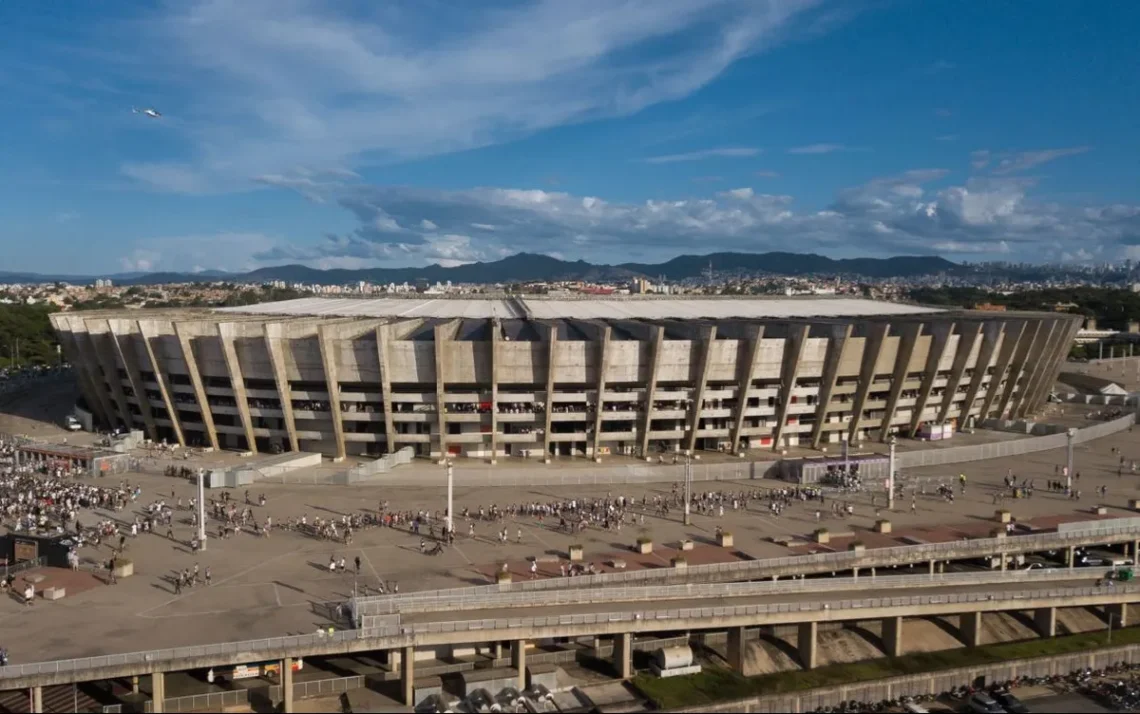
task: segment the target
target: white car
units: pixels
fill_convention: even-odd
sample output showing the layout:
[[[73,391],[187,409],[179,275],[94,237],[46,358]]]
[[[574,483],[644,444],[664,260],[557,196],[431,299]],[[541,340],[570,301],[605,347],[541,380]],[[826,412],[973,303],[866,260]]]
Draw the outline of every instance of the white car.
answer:
[[[76,417],[69,415],[65,419],[65,427],[70,431],[78,431],[82,430],[82,425]]]

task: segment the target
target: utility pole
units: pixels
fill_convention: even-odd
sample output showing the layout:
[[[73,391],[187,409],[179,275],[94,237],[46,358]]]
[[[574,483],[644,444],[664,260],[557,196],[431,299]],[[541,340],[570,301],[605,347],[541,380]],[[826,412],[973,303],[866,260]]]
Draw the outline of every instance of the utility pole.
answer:
[[[206,542],[207,538],[205,522],[206,512],[204,502],[204,478],[205,470],[199,467],[197,474],[198,525],[198,538],[200,551],[204,552],[206,549]]]
[[[453,531],[453,465],[450,459],[446,461],[447,477],[447,499],[446,522],[447,533],[445,537],[450,535]]]
[[[893,512],[895,503],[895,472],[897,439],[895,435],[891,435],[888,443],[889,447],[888,470],[889,468],[888,481],[888,510]]]
[[[686,526],[691,525],[691,496],[692,478],[691,455],[687,453],[684,474],[684,518],[683,522]]]
[[[1076,428],[1071,428],[1066,431],[1067,441],[1067,455],[1066,478],[1066,488],[1071,493],[1074,470],[1074,438],[1077,432]]]

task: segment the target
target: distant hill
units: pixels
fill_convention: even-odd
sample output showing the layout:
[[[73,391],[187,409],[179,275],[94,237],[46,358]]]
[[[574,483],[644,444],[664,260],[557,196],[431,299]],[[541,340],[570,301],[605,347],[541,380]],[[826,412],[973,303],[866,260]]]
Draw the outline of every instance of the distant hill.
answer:
[[[833,259],[818,255],[775,252],[757,254],[749,253],[722,252],[703,255],[682,255],[660,264],[627,263],[616,265],[595,264],[580,260],[571,262],[539,254],[521,253],[491,262],[444,267],[437,264],[424,267],[320,270],[300,265],[285,265],[262,268],[246,273],[162,273],[79,276],[66,276],[0,272],[0,283],[68,282],[88,283],[98,278],[109,278],[117,284],[128,285],[213,281],[262,282],[278,280],[293,283],[336,285],[365,281],[379,284],[423,281],[485,284],[578,279],[600,281],[624,281],[634,277],[656,279],[659,275],[675,281],[702,277],[711,265],[716,273],[763,274],[789,276],[828,275],[860,276],[870,278],[903,278],[942,274],[963,275],[968,269],[940,257],[922,256],[901,256],[882,259],[877,258]]]

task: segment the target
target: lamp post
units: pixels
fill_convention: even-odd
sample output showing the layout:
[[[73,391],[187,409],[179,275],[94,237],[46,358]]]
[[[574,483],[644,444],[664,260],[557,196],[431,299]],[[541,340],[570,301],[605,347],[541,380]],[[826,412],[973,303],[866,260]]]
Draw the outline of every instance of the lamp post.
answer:
[[[686,526],[691,525],[691,497],[692,477],[691,454],[687,452],[686,457],[684,476],[684,518],[683,522]]]
[[[199,549],[203,552],[206,550],[206,536],[204,494],[204,468],[199,468],[197,474],[198,532]]]
[[[453,464],[449,458],[446,462],[447,476],[447,501],[446,522],[447,536],[450,536],[453,531],[454,526],[453,519]]]
[[[1067,441],[1067,455],[1066,478],[1066,484],[1067,490],[1071,491],[1074,469],[1074,438],[1077,433],[1077,428],[1071,428],[1066,431]]]
[[[888,481],[888,510],[893,512],[895,503],[895,477],[896,451],[897,439],[894,435],[890,435],[888,443],[889,447],[888,470],[889,468]]]

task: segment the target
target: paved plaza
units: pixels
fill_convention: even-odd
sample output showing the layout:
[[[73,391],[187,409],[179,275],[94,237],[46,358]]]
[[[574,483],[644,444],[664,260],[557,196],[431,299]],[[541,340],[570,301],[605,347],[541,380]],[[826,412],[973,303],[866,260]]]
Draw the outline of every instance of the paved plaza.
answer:
[[[460,521],[458,544],[437,556],[420,554],[420,536],[390,528],[360,529],[350,547],[276,529],[268,539],[243,533],[225,540],[210,539],[206,553],[193,554],[187,544],[194,534],[189,511],[176,512],[175,542],[165,539],[165,528],[130,541],[128,552],[137,573],[114,586],[101,583],[56,602],[40,601],[28,608],[11,599],[0,602],[0,628],[15,663],[314,632],[319,625],[327,625],[319,604],[349,598],[355,587],[374,589],[381,583],[398,583],[401,592],[489,583],[489,576],[504,561],[522,578],[528,559],[565,553],[571,542],[584,544],[587,561],[601,563],[616,553],[638,567],[627,547],[644,534],[663,546],[641,566],[667,565],[670,546],[685,538],[709,544],[718,526],[735,533],[737,551],[747,558],[767,558],[798,552],[772,540],[804,537],[817,527],[814,503],[795,504],[778,517],[754,501],[751,509],[693,516],[693,526],[682,526],[679,511],[662,518],[649,509],[642,524],[626,525],[621,531],[593,529],[572,536],[529,517],[506,522],[510,543],[497,544],[498,524],[476,522],[476,538],[467,537],[467,522]],[[1077,447],[1076,457],[1083,497],[1079,502],[1045,491],[1045,483],[1064,460],[1063,449],[979,463],[917,469],[904,475],[954,483],[961,472],[968,476],[968,490],[951,505],[932,493],[917,497],[913,514],[907,497],[890,516],[899,539],[910,530],[945,524],[945,539],[987,524],[995,509],[993,496],[1008,472],[1037,480],[1034,498],[1005,501],[1017,520],[1051,517],[1070,521],[1090,518],[1086,510],[1100,501],[1093,493],[1098,485],[1106,485],[1109,516],[1128,516],[1127,499],[1140,497],[1140,475],[1116,476],[1117,450],[1128,460],[1140,459],[1140,438],[1128,431]],[[379,509],[382,500],[396,511],[443,511],[445,494],[439,487],[331,486],[256,484],[251,492],[254,502],[264,493],[268,505],[254,509],[258,521],[271,514],[276,524],[305,515],[310,520]],[[456,468],[456,512],[512,504],[625,495],[634,498],[671,494],[675,484],[599,487],[471,488],[463,485],[464,466]],[[160,497],[170,503],[191,498],[195,487],[187,480],[151,474],[130,474],[129,481],[143,488],[136,509]],[[867,531],[877,516],[866,494],[850,497],[855,515],[837,520],[825,508],[821,524],[835,531]],[[213,583],[175,594],[167,576],[195,564],[212,569]],[[780,481],[752,480],[698,484],[696,489],[741,492],[785,487]],[[738,556],[707,545],[707,557],[693,554],[704,563]],[[350,574],[329,574],[329,557],[346,558]],[[555,575],[559,563],[545,557],[540,575]],[[104,559],[110,554],[105,546],[98,552],[85,548],[84,559]],[[131,520],[133,513],[100,513],[100,517]],[[351,574],[356,556],[362,561],[360,575]],[[868,547],[894,544],[866,539]],[[231,493],[242,504],[244,489]],[[83,521],[90,523],[96,516],[85,512]]]

